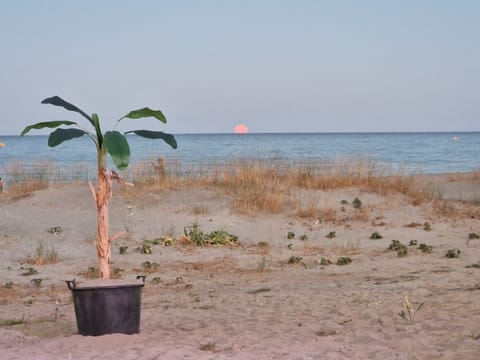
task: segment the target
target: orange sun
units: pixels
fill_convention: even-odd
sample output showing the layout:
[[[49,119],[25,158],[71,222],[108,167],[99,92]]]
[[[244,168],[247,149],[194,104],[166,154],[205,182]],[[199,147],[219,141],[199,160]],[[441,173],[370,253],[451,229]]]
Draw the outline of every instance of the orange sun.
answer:
[[[237,134],[244,134],[248,133],[248,127],[246,125],[242,124],[237,124],[234,128],[234,133]]]

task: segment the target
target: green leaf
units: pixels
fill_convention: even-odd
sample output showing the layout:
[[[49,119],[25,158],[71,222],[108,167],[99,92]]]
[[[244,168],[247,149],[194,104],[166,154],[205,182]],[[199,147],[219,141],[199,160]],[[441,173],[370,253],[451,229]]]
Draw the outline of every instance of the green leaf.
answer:
[[[97,140],[99,148],[101,148],[103,141],[103,137],[100,126],[100,122],[99,119],[98,114],[94,113],[92,115],[92,121],[94,125],[96,133]]]
[[[66,141],[71,139],[80,137],[88,133],[83,130],[79,129],[71,128],[73,129],[66,129],[60,128],[51,133],[48,139],[48,146],[53,147],[58,145]]]
[[[133,131],[129,131],[124,134],[133,133],[134,133],[139,136],[150,139],[161,139],[163,140],[174,149],[178,148],[177,147],[177,143],[176,140],[174,136],[170,134],[158,131],[140,130],[135,130]]]
[[[63,107],[67,110],[76,112],[80,114],[86,118],[94,127],[95,125],[91,117],[89,116],[83,111],[74,105],[67,102],[61,98],[57,96],[55,96],[48,98],[45,99],[40,103],[45,104],[51,104],[57,106]]]
[[[55,128],[62,125],[76,125],[76,123],[71,121],[51,121],[49,122],[42,122],[31,125],[25,127],[20,136],[23,136],[33,129],[51,128]]]
[[[104,138],[104,146],[106,146],[108,152],[112,158],[117,168],[121,170],[127,168],[130,158],[130,150],[128,142],[124,135],[117,131],[110,131],[105,133]]]
[[[121,119],[125,118],[136,119],[148,117],[153,117],[165,123],[167,122],[166,118],[163,113],[159,110],[153,110],[147,107],[140,109],[131,111]]]

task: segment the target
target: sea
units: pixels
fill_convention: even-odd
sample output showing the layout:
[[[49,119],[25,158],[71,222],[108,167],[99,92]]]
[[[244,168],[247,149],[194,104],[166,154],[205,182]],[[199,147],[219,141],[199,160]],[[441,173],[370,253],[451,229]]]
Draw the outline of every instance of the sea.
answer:
[[[237,134],[175,134],[179,148],[174,150],[161,140],[150,140],[129,134],[128,139],[131,149],[131,164],[163,158],[167,163],[174,162],[187,169],[196,166],[206,171],[227,162],[236,160],[261,159],[269,162],[308,163],[313,165],[317,162],[332,161],[347,159],[367,159],[382,164],[388,164],[392,169],[401,168],[408,171],[426,174],[451,173],[478,171],[480,167],[480,132],[399,132],[394,133],[259,133]],[[74,175],[76,168],[84,169],[87,178],[95,177],[96,149],[91,139],[86,136],[69,141],[52,148],[47,145],[48,135],[6,136],[0,136],[0,177],[6,176],[6,168],[14,163],[30,168],[48,161],[55,165],[68,170]]]

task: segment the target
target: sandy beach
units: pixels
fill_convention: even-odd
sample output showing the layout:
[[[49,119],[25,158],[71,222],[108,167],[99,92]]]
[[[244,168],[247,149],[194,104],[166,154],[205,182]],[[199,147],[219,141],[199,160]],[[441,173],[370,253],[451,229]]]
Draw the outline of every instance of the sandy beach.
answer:
[[[78,336],[71,296],[64,280],[88,278],[96,264],[95,248],[96,214],[88,185],[83,183],[49,187],[19,199],[0,198],[0,348],[2,359],[375,359],[477,359],[480,348],[480,241],[474,235],[480,232],[480,215],[476,203],[480,198],[480,182],[472,180],[450,180],[441,176],[429,180],[437,195],[437,200],[415,206],[400,194],[381,195],[354,187],[329,190],[293,190],[287,194],[291,200],[314,199],[319,207],[333,209],[334,217],[325,212],[320,217],[296,216],[287,205],[276,213],[243,213],[235,210],[231,196],[211,189],[181,188],[132,195],[116,193],[111,202],[111,233],[127,230],[127,234],[113,243],[113,269],[122,278],[128,279],[140,274],[148,275],[142,297],[141,333],[136,335],[115,334],[98,337]],[[238,245],[197,247],[181,244],[183,229],[195,223],[205,232],[221,229],[238,236]],[[56,263],[42,265],[35,262],[39,247],[56,251],[58,258]],[[150,239],[152,254],[137,251]],[[166,238],[174,240],[171,246],[153,240]],[[361,199],[361,208],[354,207],[354,199]],[[119,247],[128,247],[125,254],[120,254]]]

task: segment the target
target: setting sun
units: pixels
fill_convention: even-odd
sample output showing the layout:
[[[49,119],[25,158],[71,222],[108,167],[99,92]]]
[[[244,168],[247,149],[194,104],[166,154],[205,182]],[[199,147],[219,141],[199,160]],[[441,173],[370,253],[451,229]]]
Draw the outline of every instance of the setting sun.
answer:
[[[246,125],[242,124],[237,124],[234,128],[234,133],[239,134],[244,134],[248,133],[248,127]]]

